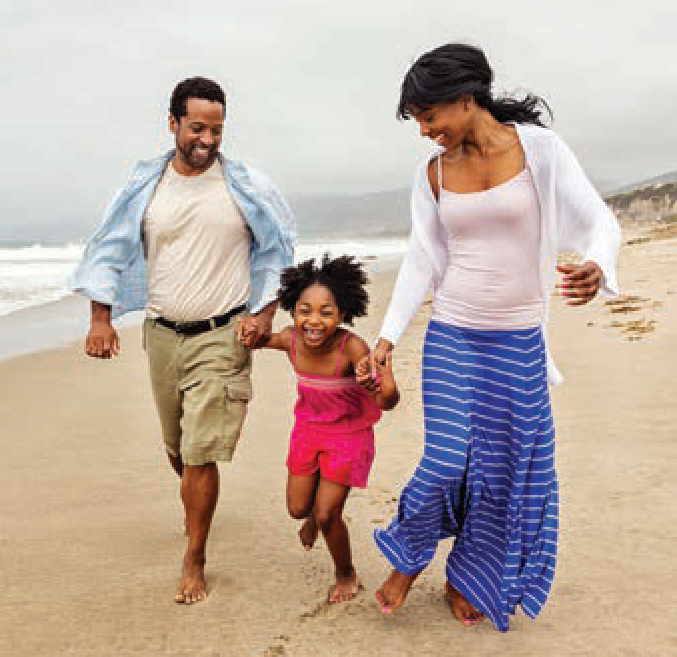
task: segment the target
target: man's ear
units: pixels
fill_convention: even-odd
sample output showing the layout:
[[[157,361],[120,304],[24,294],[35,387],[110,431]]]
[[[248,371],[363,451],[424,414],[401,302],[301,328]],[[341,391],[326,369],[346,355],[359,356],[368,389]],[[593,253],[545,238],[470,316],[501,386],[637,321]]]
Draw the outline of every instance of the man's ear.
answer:
[[[168,126],[171,133],[176,134],[178,130],[179,124],[179,123],[174,116],[170,113],[168,119]]]

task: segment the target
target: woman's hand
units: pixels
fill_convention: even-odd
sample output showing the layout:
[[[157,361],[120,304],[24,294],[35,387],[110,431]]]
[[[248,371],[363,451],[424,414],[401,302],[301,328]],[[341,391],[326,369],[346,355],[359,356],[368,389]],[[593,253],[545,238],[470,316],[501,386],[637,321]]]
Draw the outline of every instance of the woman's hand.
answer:
[[[370,354],[365,354],[358,362],[355,368],[356,379],[359,384],[369,392],[378,392],[380,388],[378,375],[376,374],[376,370],[372,369]]]
[[[557,285],[561,292],[562,296],[567,297],[567,304],[573,306],[582,305],[592,300],[598,292],[603,278],[603,274],[600,267],[593,261],[588,261],[581,265],[558,265],[557,270],[564,275],[563,282]]]
[[[391,342],[383,338],[379,338],[375,347],[370,356],[372,370],[376,371],[376,364],[383,366],[386,364],[386,358],[388,354],[392,352],[394,347]]]

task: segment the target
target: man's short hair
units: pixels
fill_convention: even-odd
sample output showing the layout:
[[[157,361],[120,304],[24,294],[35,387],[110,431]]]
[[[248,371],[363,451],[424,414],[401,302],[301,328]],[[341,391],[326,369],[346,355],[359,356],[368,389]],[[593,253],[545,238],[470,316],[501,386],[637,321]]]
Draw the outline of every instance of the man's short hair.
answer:
[[[197,98],[220,103],[224,107],[224,116],[226,103],[225,95],[220,85],[212,80],[199,76],[186,79],[177,84],[172,93],[170,101],[170,114],[178,121],[187,114],[186,103],[189,98]]]

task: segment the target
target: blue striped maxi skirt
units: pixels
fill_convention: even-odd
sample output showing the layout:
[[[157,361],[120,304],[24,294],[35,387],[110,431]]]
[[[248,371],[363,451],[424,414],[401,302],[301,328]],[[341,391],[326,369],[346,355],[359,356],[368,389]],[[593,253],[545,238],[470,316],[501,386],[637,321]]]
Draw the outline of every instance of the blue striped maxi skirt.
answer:
[[[534,619],[547,599],[554,573],[558,532],[558,486],[554,464],[554,434],[546,375],[546,358],[541,327],[521,330],[477,330],[453,326],[432,320],[428,325],[423,352],[423,397],[425,428],[425,449],[421,461],[400,497],[397,515],[387,529],[374,530],[377,545],[396,570],[411,575],[421,571],[432,561],[439,539],[456,538],[447,560],[446,572],[447,580],[502,631],[508,630],[508,619],[519,603],[526,614]]]

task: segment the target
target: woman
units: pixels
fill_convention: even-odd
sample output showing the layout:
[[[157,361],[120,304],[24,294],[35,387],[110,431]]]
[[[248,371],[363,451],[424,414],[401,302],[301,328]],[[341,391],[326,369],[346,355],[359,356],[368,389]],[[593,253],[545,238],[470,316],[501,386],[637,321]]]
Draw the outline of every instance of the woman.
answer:
[[[534,618],[545,603],[554,573],[558,526],[558,486],[554,465],[554,439],[547,383],[562,380],[544,344],[544,327],[557,270],[565,275],[559,287],[571,306],[587,303],[601,290],[616,295],[615,261],[620,242],[619,226],[563,141],[540,121],[546,103],[531,94],[522,99],[492,96],[493,73],[481,49],[453,42],[421,56],[404,77],[397,117],[417,120],[422,134],[439,144],[420,166],[413,184],[411,238],[372,359],[382,363],[401,336],[432,285],[434,296],[432,314],[424,342],[422,379],[426,450],[413,476],[401,494],[398,513],[387,529],[374,531],[377,545],[395,569],[375,594],[384,614],[401,606],[415,578],[431,561],[440,538],[456,537],[447,561],[445,593],[456,619],[469,626],[488,616],[501,632],[508,630],[508,619],[519,603],[527,615]],[[582,266],[557,266],[557,251],[575,251],[583,257]]]

